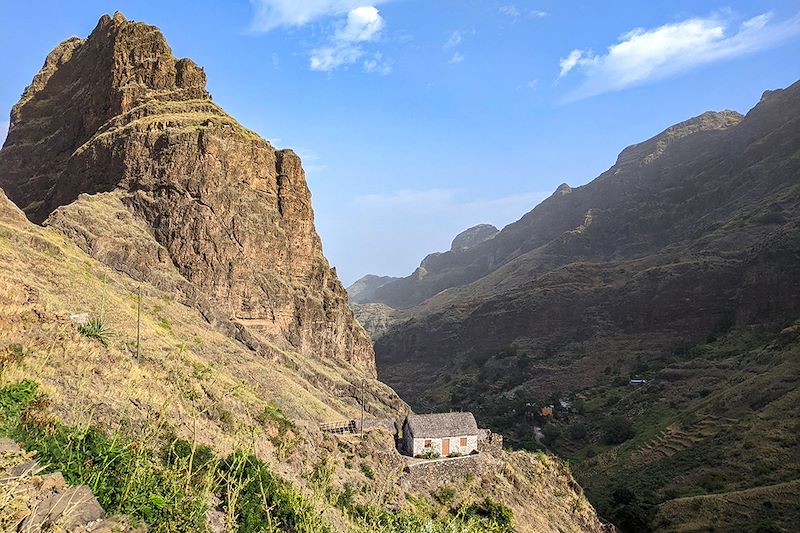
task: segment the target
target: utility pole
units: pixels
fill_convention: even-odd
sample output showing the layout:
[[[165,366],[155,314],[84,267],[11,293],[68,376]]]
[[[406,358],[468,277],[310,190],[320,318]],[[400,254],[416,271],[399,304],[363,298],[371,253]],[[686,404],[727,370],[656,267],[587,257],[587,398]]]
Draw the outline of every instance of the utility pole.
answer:
[[[365,408],[365,381],[362,377],[361,388],[361,417],[360,432],[363,438],[363,428]]]
[[[136,349],[136,356],[137,364],[140,363],[141,356],[140,347],[141,318],[142,287],[140,282],[138,287],[137,302],[137,326]]]

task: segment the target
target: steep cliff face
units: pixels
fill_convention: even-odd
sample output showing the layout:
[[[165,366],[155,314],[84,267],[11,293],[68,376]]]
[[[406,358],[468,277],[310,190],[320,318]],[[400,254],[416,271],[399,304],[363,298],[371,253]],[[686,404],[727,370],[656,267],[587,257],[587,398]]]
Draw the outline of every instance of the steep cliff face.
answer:
[[[424,276],[412,275],[376,289],[376,299],[407,308],[382,313],[392,320],[376,340],[379,375],[417,409],[470,409],[513,442],[535,445],[532,420],[544,427],[547,446],[570,458],[577,477],[602,515],[627,531],[711,529],[716,521],[780,530],[793,520],[793,509],[779,497],[792,491],[797,478],[797,411],[785,407],[797,402],[800,341],[797,335],[800,306],[800,82],[783,90],[768,92],[745,117],[733,112],[708,113],[677,125],[621,153],[615,165],[584,187],[560,186],[553,195],[491,239],[461,253],[449,252],[427,258]],[[555,418],[540,418],[537,406],[555,404]],[[628,385],[631,377],[646,378],[644,387]],[[573,409],[559,407],[563,397],[575,400]],[[747,518],[740,513],[743,503],[756,510]],[[708,501],[709,511],[686,514],[690,505],[700,511]]]
[[[421,296],[423,304],[395,313],[395,324],[375,343],[382,377],[417,407],[458,407],[463,400],[479,396],[489,385],[496,391],[523,390],[544,397],[556,391],[576,390],[612,379],[604,372],[611,360],[624,373],[636,367],[636,357],[645,360],[671,351],[677,343],[695,341],[722,327],[758,325],[777,327],[800,315],[797,218],[800,135],[800,82],[784,90],[768,93],[746,117],[732,112],[708,113],[677,125],[647,141],[624,150],[614,166],[587,185],[574,189],[564,185],[529,213],[491,239],[459,254],[448,252],[428,260],[426,277],[411,276],[376,289],[376,300],[405,307]],[[462,369],[463,383],[452,380],[453,369]],[[508,372],[508,364],[519,364],[523,371]]]
[[[128,21],[120,14],[104,16],[86,40],[71,38],[57,46],[13,110],[8,137],[0,156],[0,185],[31,220],[59,228],[90,253],[119,270],[176,291],[209,313],[231,320],[255,336],[291,350],[346,362],[375,377],[374,357],[368,337],[347,308],[347,294],[324,257],[314,225],[310,194],[299,157],[290,150],[276,150],[266,141],[237,123],[210,99],[203,70],[187,59],[175,59],[158,28]]]

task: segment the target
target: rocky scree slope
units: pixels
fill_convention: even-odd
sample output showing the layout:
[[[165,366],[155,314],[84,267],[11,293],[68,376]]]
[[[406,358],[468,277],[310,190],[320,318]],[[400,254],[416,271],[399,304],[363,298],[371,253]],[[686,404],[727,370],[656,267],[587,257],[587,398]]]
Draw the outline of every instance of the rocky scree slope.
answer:
[[[183,302],[198,308],[209,321],[268,356],[273,347],[340,362],[359,370],[351,379],[375,381],[375,363],[370,340],[348,309],[346,292],[323,256],[320,239],[315,230],[310,196],[299,157],[290,150],[278,150],[226,114],[207,94],[205,72],[189,59],[176,59],[157,27],[126,20],[119,12],[112,17],[105,15],[86,39],[70,38],[54,48],[12,112],[8,136],[0,155],[0,186],[32,221],[59,229],[89,254],[117,270],[175,293]],[[395,399],[392,406],[402,410],[402,402]]]

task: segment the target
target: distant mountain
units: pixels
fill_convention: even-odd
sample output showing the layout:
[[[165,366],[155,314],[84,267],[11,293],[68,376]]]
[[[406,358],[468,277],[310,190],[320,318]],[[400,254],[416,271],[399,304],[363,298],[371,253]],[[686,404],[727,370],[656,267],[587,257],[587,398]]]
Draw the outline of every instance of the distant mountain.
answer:
[[[390,282],[399,279],[394,277],[386,276],[379,276],[368,274],[359,279],[347,288],[350,303],[366,303],[371,302],[374,297],[375,290]]]
[[[495,226],[488,224],[479,224],[468,229],[457,235],[452,242],[450,251],[455,252],[463,252],[473,247],[494,237],[499,231]]]
[[[625,149],[610,169],[582,187],[560,186],[552,196],[490,239],[466,249],[429,256],[414,275],[385,284],[375,291],[375,301],[394,307],[394,324],[375,342],[379,375],[418,410],[473,409],[521,442],[533,437],[529,405],[583,393],[588,403],[601,397],[625,407],[620,413],[633,421],[635,432],[664,431],[689,416],[723,416],[735,419],[730,427],[744,427],[766,407],[755,399],[736,414],[699,400],[742,379],[760,379],[763,387],[773,387],[777,395],[765,402],[785,401],[798,390],[793,336],[782,357],[749,364],[760,346],[769,346],[774,335],[800,318],[800,82],[784,90],[768,91],[746,117],[732,111],[709,112],[671,127],[651,139]],[[589,432],[586,443],[565,437],[562,452],[577,458],[588,447],[602,446],[600,422],[620,408],[591,405],[591,413],[581,422]],[[660,402],[630,405],[629,376],[653,377]],[[669,488],[654,480],[645,493],[656,503],[696,493],[698,485],[687,479],[687,483]],[[722,349],[705,343],[752,336],[758,339],[720,357],[719,368],[696,352]],[[749,488],[768,482],[767,478],[747,478],[734,468],[719,474],[718,490]],[[699,433],[698,441],[687,444],[687,455],[704,446],[724,454],[731,450],[728,443],[713,443]],[[610,489],[603,480],[613,479],[600,462],[588,488],[597,494]],[[785,459],[788,441],[777,446],[782,449],[781,483],[797,473],[797,461]],[[782,388],[776,365],[784,365],[790,389]],[[686,375],[687,356],[704,369]],[[605,492],[599,503],[607,512],[613,505]],[[691,375],[687,383],[676,383],[674,376]],[[796,412],[788,424],[797,424]]]
[[[394,429],[409,409],[393,390],[377,380],[372,342],[348,306],[347,294],[323,254],[301,160],[292,150],[279,150],[232,118],[210,98],[204,71],[189,59],[176,59],[158,27],[104,14],[87,39],[71,38],[56,46],[12,110],[9,134],[0,157],[0,245],[0,436],[17,439],[26,450],[10,461],[0,456],[0,478],[12,479],[11,467],[34,456],[48,472],[61,471],[71,485],[89,484],[107,512],[129,514],[138,531],[295,531],[299,532],[450,531],[608,531],[564,464],[554,457],[484,448],[478,456],[432,468],[443,475],[412,472],[396,449]],[[56,518],[57,498],[3,483],[1,521],[15,531],[51,522],[67,533],[87,529]],[[362,435],[352,435],[356,419],[366,422]],[[347,433],[340,436],[325,431],[333,426]],[[382,327],[382,312],[376,312],[375,328]]]

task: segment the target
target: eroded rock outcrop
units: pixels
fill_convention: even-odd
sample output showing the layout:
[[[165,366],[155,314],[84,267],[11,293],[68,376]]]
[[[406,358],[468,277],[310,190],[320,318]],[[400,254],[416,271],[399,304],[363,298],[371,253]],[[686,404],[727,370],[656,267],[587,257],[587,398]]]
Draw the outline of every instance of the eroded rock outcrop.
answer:
[[[494,237],[499,231],[495,226],[488,224],[479,224],[468,229],[458,234],[451,243],[451,251],[456,252],[463,251]]]
[[[54,48],[12,112],[8,137],[0,156],[0,186],[31,220],[60,229],[91,255],[130,275],[176,291],[207,314],[219,314],[267,342],[327,359],[346,361],[374,376],[374,357],[369,339],[347,306],[347,294],[324,257],[314,225],[311,197],[299,157],[290,150],[278,150],[226,114],[207,94],[205,72],[189,59],[176,59],[157,27],[126,20],[120,13],[102,18],[87,39],[70,38]]]

